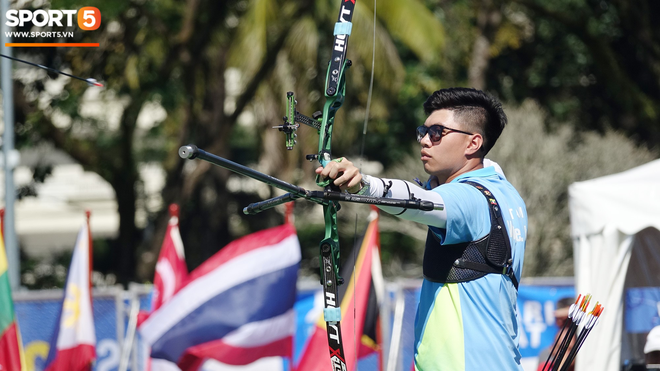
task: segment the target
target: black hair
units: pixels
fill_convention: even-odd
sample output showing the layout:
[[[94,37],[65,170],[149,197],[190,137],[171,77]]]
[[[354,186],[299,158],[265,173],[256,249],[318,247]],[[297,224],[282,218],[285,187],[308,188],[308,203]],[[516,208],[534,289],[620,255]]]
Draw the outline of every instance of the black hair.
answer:
[[[566,308],[570,307],[575,301],[575,298],[573,297],[563,297],[557,301],[556,306],[557,309]]]
[[[507,123],[507,118],[502,108],[502,104],[495,98],[489,94],[482,91],[470,88],[449,88],[436,91],[428,98],[424,104],[424,109],[427,115],[429,115],[437,110],[445,109],[454,111],[455,119],[464,126],[466,130],[473,132],[478,132],[483,135],[484,141],[482,148],[482,154],[485,156],[494,145]]]

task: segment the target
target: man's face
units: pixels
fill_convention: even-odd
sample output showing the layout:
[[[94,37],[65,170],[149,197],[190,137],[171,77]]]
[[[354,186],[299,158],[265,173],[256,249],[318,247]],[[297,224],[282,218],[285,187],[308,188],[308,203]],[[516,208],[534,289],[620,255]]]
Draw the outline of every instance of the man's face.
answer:
[[[557,316],[556,314],[555,319],[555,323],[557,327],[561,329],[565,324],[568,319],[568,316],[561,315]]]
[[[439,141],[433,142],[428,134],[424,136],[420,142],[421,146],[421,159],[425,170],[428,174],[437,176],[439,180],[444,181],[466,165],[466,150],[471,139],[472,135],[456,132],[445,128],[443,135]],[[429,127],[436,125],[441,125],[452,129],[465,130],[465,128],[454,120],[454,112],[446,109],[437,110],[430,114],[424,124],[424,126]]]

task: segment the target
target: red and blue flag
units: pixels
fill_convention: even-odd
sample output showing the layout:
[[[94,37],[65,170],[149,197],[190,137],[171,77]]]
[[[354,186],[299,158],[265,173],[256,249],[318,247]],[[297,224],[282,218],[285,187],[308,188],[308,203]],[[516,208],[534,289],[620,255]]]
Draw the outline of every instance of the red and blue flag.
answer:
[[[196,370],[209,358],[229,365],[246,365],[264,357],[278,356],[291,358],[295,325],[295,314],[293,308],[296,298],[296,284],[301,255],[299,243],[293,226],[286,224],[281,226],[258,232],[232,242],[190,273],[184,286],[145,321],[140,328],[143,339],[151,346],[153,358],[162,358],[177,363],[182,370]]]

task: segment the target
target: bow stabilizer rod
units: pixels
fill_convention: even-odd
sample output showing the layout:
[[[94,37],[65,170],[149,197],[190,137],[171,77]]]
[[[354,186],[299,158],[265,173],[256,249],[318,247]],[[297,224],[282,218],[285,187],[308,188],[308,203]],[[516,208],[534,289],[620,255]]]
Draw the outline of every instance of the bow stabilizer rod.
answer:
[[[193,159],[198,158],[229,170],[236,173],[249,177],[264,183],[289,192],[299,197],[305,197],[307,192],[306,190],[300,187],[263,173],[203,150],[192,144],[180,147],[178,152],[180,157],[184,159]]]
[[[301,198],[324,205],[328,205],[330,201],[339,201],[395,207],[424,210],[422,211],[441,210],[445,207],[441,204],[436,204],[430,201],[425,201],[413,198],[409,200],[365,196],[333,191],[310,191],[237,163],[203,150],[194,145],[190,144],[179,148],[179,156],[184,159],[200,159],[242,175],[283,190],[289,192],[284,195],[248,205],[244,210],[245,214],[253,215],[281,204]]]

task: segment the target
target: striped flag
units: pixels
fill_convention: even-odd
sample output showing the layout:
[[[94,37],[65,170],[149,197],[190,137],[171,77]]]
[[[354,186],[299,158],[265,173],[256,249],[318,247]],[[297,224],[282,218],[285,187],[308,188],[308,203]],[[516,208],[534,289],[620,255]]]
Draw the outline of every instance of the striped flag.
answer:
[[[292,338],[295,328],[295,315],[293,308],[296,297],[296,282],[300,259],[300,246],[293,226],[287,224],[245,236],[230,243],[192,272],[183,288],[142,324],[140,331],[145,341],[151,346],[153,358],[163,358],[177,363],[183,371],[196,370],[209,358],[229,365],[246,365],[264,357],[282,356],[291,358],[292,352]]]
[[[91,239],[88,220],[81,229],[78,235],[68,274],[59,322],[56,327],[46,364],[45,371],[84,371],[91,370],[92,364],[95,359],[95,346],[96,342],[91,297]]]
[[[169,209],[170,217],[155,269],[154,280],[154,285],[150,311],[141,311],[138,318],[138,327],[155,311],[172,298],[183,286],[188,276],[188,272],[185,257],[183,242],[180,234],[179,225],[179,209],[177,204],[170,204]],[[163,359],[153,359],[149,357],[143,361],[146,363],[146,371],[177,371],[180,369],[173,363]],[[150,351],[144,352],[148,355]]]
[[[172,297],[183,285],[188,276],[188,272],[185,260],[184,249],[179,229],[178,207],[175,203],[170,206],[170,218],[163,243],[160,252],[156,267],[154,279],[154,291],[152,301],[151,312],[155,311],[172,298]]]
[[[3,236],[0,227],[0,370],[28,370],[25,366],[25,362],[20,335],[15,316],[7,268],[8,268]]]
[[[375,206],[370,218],[370,222],[360,245],[355,247],[358,251],[353,253],[342,266],[341,276],[347,279],[347,284],[340,286],[341,312],[342,310],[341,325],[342,339],[348,371],[353,371],[357,369],[357,360],[375,352],[380,353],[379,312],[379,306],[384,290],[384,284],[380,262],[380,249],[378,225],[378,216]],[[308,341],[296,369],[302,371],[326,371],[332,369],[328,347],[326,323],[321,315],[317,323],[316,329]],[[379,357],[378,369],[382,369],[381,357]]]

